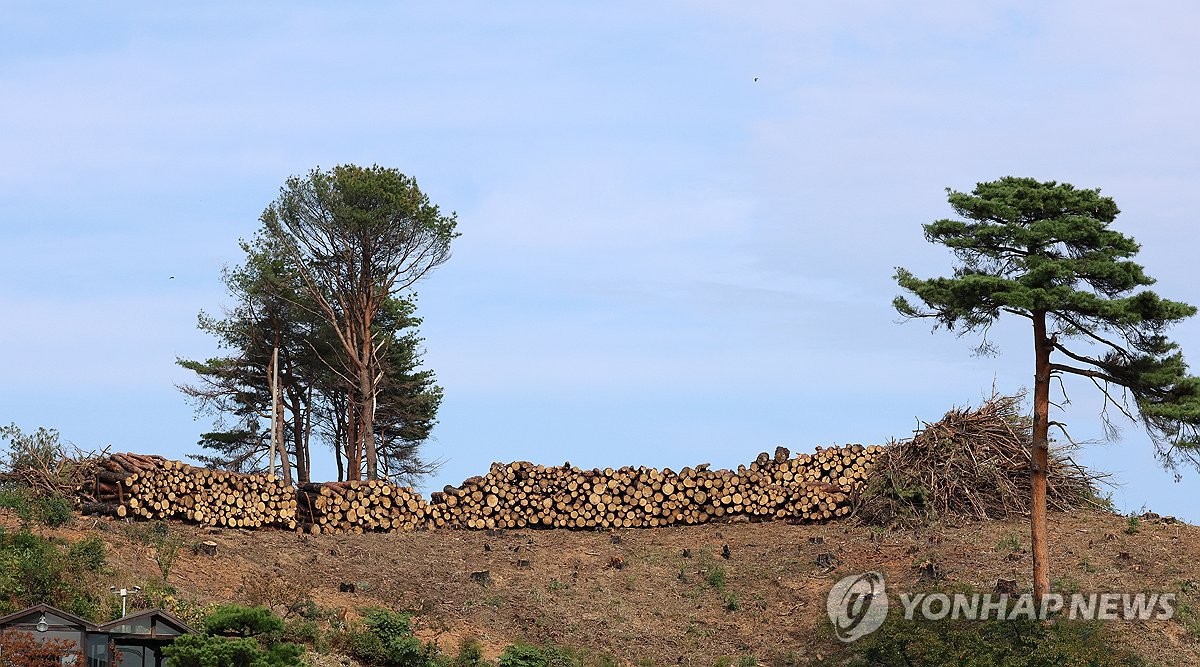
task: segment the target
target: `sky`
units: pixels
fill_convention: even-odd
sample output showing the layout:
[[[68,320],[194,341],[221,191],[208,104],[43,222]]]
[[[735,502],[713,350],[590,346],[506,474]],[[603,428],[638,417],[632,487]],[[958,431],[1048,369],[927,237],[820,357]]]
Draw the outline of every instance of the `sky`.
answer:
[[[1200,9],[1190,2],[779,2],[112,3],[0,0],[0,376],[0,423],[52,427],[78,446],[186,457],[211,424],[175,387],[190,378],[174,361],[220,354],[214,340],[196,329],[197,314],[233,305],[219,278],[289,176],[346,163],[392,167],[414,177],[433,202],[459,216],[452,259],[418,285],[425,361],[446,393],[426,456],[443,461],[425,491],[485,472],[490,461],[530,460],[548,464],[736,467],[762,451],[903,438],[952,407],[1032,386],[1032,346],[1025,322],[999,321],[990,334],[1000,353],[974,357],[975,340],[900,321],[892,306],[897,265],[923,276],[947,275],[954,265],[947,250],[924,241],[920,225],[952,215],[945,193],[1013,174],[1102,189],[1123,211],[1113,226],[1143,244],[1139,259],[1164,297],[1200,304],[1194,273],[1196,190],[1200,169]],[[1077,460],[1114,476],[1113,499],[1122,512],[1151,510],[1199,522],[1200,471],[1183,470],[1182,482],[1157,465],[1146,432],[1125,420],[1119,437],[1105,442],[1097,392],[1087,383],[1066,382],[1070,403],[1055,415],[1083,445]],[[1171,337],[1200,365],[1200,317],[1173,328]],[[334,475],[327,452],[313,473]]]

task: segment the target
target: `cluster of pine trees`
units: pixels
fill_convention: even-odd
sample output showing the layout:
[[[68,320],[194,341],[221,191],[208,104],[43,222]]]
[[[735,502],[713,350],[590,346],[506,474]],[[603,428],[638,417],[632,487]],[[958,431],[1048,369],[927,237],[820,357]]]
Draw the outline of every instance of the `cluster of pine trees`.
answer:
[[[432,371],[423,367],[413,284],[447,259],[456,224],[455,215],[443,215],[417,187],[416,181],[393,169],[348,165],[291,178],[261,216],[261,226],[252,239],[241,243],[245,261],[224,271],[223,280],[234,303],[219,316],[200,313],[199,328],[215,336],[226,354],[205,360],[179,359],[178,364],[196,373],[196,380],[180,387],[202,413],[216,415],[216,426],[199,440],[208,453],[195,457],[214,467],[242,472],[277,470],[288,484],[310,482],[314,451],[332,450],[340,480],[383,479],[406,481],[430,470],[417,451],[434,426],[442,394]]]

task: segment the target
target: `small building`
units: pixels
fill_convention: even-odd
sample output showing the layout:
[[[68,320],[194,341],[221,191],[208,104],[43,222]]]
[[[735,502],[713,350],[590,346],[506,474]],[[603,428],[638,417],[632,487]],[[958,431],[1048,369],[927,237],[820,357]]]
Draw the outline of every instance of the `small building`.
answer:
[[[179,619],[164,610],[154,609],[137,612],[104,624],[97,624],[44,603],[0,617],[0,632],[23,632],[40,641],[56,640],[66,642],[75,647],[86,658],[86,667],[164,667],[169,663],[162,655],[162,650],[178,636],[192,632],[191,628]],[[120,664],[113,664],[111,657],[111,647],[115,647],[121,656]]]

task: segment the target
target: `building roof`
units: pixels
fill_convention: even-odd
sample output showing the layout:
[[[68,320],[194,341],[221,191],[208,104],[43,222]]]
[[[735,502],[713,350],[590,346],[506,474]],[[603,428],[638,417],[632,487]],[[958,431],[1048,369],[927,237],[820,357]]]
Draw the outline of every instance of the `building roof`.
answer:
[[[0,617],[0,627],[13,625],[25,618],[31,616],[48,614],[56,616],[87,631],[95,631],[99,629],[95,623],[45,603],[38,604]]]
[[[111,633],[118,630],[121,626],[134,625],[136,621],[144,620],[155,621],[172,628],[179,634],[193,633],[193,629],[177,617],[162,609],[148,609],[131,614],[116,620],[98,625],[98,631]]]
[[[45,615],[54,616],[84,631],[93,632],[116,633],[123,626],[133,626],[139,621],[165,625],[173,630],[177,634],[193,633],[193,629],[177,617],[162,609],[151,609],[139,611],[110,622],[98,624],[45,603],[41,603],[0,617],[0,628],[15,625],[28,618],[30,623],[36,623],[33,619]],[[121,634],[141,634],[127,632]]]

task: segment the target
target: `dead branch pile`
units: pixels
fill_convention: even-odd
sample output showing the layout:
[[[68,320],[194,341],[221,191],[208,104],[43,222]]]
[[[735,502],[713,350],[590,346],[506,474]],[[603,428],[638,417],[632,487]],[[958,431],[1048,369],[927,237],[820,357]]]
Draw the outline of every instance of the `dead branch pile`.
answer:
[[[1008,396],[994,395],[977,408],[953,408],[938,423],[925,423],[910,440],[894,442],[882,450],[864,489],[855,502],[855,515],[868,524],[918,525],[938,520],[973,519],[998,519],[1029,513],[1032,423],[1021,411],[1022,395]],[[1097,481],[1102,477],[1084,469],[1070,458],[1068,448],[1052,445],[1048,478],[1047,504],[1054,510],[1072,510],[1094,502]]]
[[[113,454],[101,461],[91,481],[90,495],[94,500],[83,505],[84,512],[122,517],[133,516],[149,519],[179,519],[216,526],[250,528],[269,526],[296,528],[296,494],[293,488],[274,476],[236,473],[200,468],[154,455]]]
[[[11,453],[6,463],[0,466],[0,484],[11,484],[29,489],[39,496],[59,495],[73,500],[78,508],[79,503],[94,499],[81,492],[95,475],[101,463],[107,455],[107,451],[96,452],[83,450],[73,445],[61,445],[40,450],[29,448],[17,453]]]

